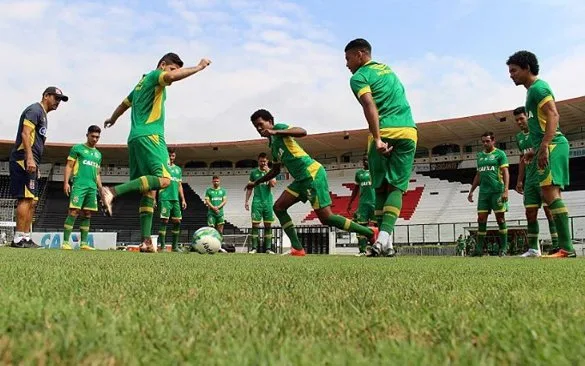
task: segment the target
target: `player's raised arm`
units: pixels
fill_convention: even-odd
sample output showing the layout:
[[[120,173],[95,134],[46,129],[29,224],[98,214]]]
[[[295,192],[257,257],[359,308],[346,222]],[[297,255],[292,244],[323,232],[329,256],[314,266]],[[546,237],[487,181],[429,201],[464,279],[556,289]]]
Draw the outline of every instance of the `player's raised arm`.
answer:
[[[184,79],[197,73],[203,70],[210,65],[211,61],[206,58],[202,58],[197,66],[190,67],[180,68],[170,71],[164,73],[163,78],[164,82],[170,85],[172,83]]]
[[[307,134],[306,130],[302,128],[298,127],[291,127],[287,129],[280,129],[276,130],[276,129],[265,130],[266,137],[271,136],[288,136],[298,138],[305,137]]]

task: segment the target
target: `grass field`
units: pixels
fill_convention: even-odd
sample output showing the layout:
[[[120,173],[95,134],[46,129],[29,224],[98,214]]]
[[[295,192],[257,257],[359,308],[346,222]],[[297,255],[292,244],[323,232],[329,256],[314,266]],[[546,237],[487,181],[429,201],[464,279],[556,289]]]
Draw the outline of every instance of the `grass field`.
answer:
[[[487,365],[530,364],[576,365],[585,362],[585,261],[548,259],[399,257],[394,259],[317,256],[298,258],[262,255],[143,254],[126,252],[67,252],[52,250],[22,250],[0,249],[0,363],[85,364],[132,364],[301,365],[444,364],[483,364]]]

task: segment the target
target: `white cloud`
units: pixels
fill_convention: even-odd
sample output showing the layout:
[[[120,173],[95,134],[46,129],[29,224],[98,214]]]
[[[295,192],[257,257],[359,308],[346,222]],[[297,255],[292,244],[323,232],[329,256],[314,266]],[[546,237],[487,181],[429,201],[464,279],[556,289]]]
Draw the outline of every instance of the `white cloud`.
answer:
[[[15,1],[0,3],[0,48],[7,57],[0,58],[0,81],[5,88],[3,112],[0,116],[1,138],[12,139],[16,131],[16,123],[23,108],[38,99],[46,85],[58,85],[72,98],[49,116],[49,140],[55,142],[82,140],[88,124],[101,124],[145,72],[153,68],[163,53],[170,51],[179,53],[187,65],[196,64],[201,57],[210,57],[214,63],[203,72],[168,88],[167,109],[167,141],[171,143],[224,141],[258,137],[249,122],[249,116],[256,108],[268,108],[281,120],[301,125],[313,133],[366,127],[360,108],[350,91],[348,82],[350,74],[345,67],[343,48],[347,39],[339,39],[311,17],[307,10],[294,3],[279,1],[269,3],[249,0],[226,2],[206,0],[171,0],[157,8],[138,9],[139,1],[130,6],[98,3],[69,3],[67,7],[49,0],[24,3]],[[405,84],[416,119],[420,121],[461,116],[512,108],[523,101],[525,91],[509,82],[505,62],[507,55],[501,55],[501,70],[494,74],[471,57],[464,59],[429,53],[423,57],[412,60],[400,60],[391,64]],[[566,70],[582,70],[585,63],[585,49],[576,47],[565,54],[543,59],[543,78],[549,80],[560,99],[582,94],[581,79]],[[114,128],[103,132],[102,143],[124,143],[129,130],[129,112]],[[32,19],[43,19],[44,33],[26,26]],[[463,1],[465,7],[474,4]]]

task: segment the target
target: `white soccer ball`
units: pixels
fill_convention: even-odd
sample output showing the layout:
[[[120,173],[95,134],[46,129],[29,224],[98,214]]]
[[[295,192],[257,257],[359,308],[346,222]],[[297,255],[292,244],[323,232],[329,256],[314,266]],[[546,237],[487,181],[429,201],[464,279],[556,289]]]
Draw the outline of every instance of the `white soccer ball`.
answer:
[[[220,233],[215,229],[211,227],[202,227],[195,232],[192,239],[191,246],[191,250],[196,252],[200,254],[215,254],[220,250],[222,241],[222,237]]]

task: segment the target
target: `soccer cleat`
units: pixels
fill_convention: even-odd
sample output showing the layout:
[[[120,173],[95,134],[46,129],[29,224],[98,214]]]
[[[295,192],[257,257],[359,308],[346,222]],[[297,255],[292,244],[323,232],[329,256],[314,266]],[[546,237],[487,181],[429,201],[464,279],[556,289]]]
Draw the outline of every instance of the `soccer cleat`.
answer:
[[[12,241],[9,246],[12,248],[25,248],[24,244],[25,240],[23,238],[21,241],[17,242]]]
[[[267,250],[266,253],[267,254],[273,255],[276,254],[275,252],[271,250]]]
[[[152,243],[152,240],[149,238],[147,238],[140,244],[139,249],[140,252],[151,253],[155,253],[156,251],[156,249]]]
[[[383,256],[388,257],[394,257],[396,256],[396,252],[394,248],[388,248],[383,252]]]
[[[530,248],[530,249],[521,255],[520,257],[526,258],[531,257],[540,257],[541,255],[541,254],[540,250],[538,250]]]
[[[306,256],[306,252],[305,252],[304,248],[299,250],[294,248],[291,248],[290,250],[284,253],[283,254],[283,255],[298,256]]]
[[[80,245],[80,250],[91,251],[95,251],[96,249],[92,247],[87,244],[84,244]]]
[[[552,255],[556,253],[561,249],[559,248],[555,248],[551,249],[550,251],[548,251],[547,255]]]
[[[382,245],[379,243],[377,242],[372,245],[372,246],[368,248],[366,253],[366,257],[378,257],[382,255],[383,251]]]
[[[101,191],[100,189],[101,205],[102,209],[106,215],[111,217],[112,215],[112,204],[114,197],[114,195],[112,191],[109,187],[102,187]]]
[[[252,249],[249,253],[250,254],[256,254],[257,252],[257,250],[256,249]]]
[[[36,249],[40,249],[44,248],[42,247],[37,244],[31,239],[26,239],[21,241],[24,242],[23,247],[25,248]]]
[[[545,256],[542,257],[549,258],[574,258],[576,257],[576,253],[574,251],[572,252],[567,251],[563,249],[560,249],[559,251],[554,254]]]
[[[61,245],[61,249],[64,250],[71,250],[73,249],[71,245],[72,244],[67,243],[64,243]]]
[[[360,252],[354,255],[357,257],[362,257],[366,256],[366,252]]]

